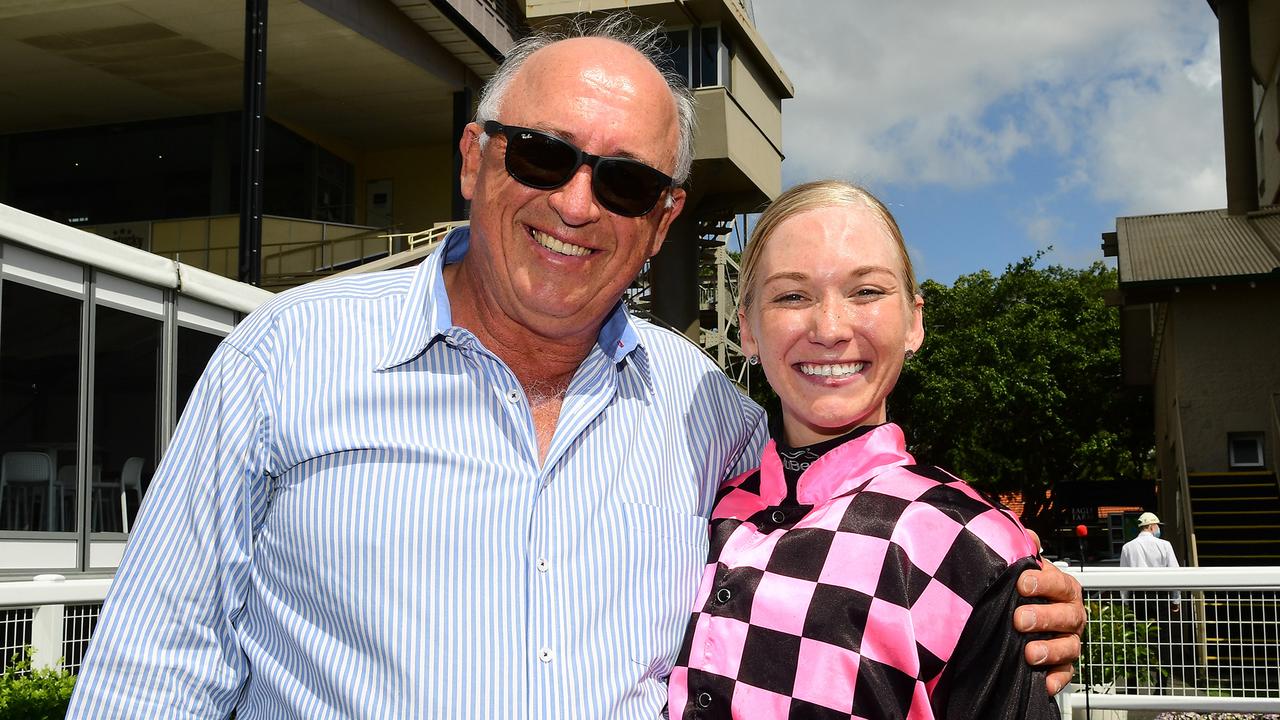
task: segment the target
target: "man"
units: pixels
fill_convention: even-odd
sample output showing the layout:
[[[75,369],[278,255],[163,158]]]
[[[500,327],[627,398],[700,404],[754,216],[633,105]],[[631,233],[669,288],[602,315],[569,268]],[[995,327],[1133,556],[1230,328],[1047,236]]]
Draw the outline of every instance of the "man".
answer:
[[[1181,621],[1181,596],[1179,591],[1138,591],[1129,594],[1135,617],[1154,624],[1151,640],[1164,668],[1180,673],[1184,663],[1183,627]],[[1121,567],[1152,568],[1178,568],[1179,564],[1171,543],[1160,538],[1162,524],[1157,515],[1150,512],[1143,512],[1138,519],[1139,532],[1136,537],[1122,546],[1120,561]]]
[[[617,38],[535,39],[516,47],[483,93],[476,120],[461,137],[463,194],[472,201],[472,223],[418,268],[310,285],[272,301],[241,324],[212,358],[155,477],[78,682],[70,717],[226,717],[333,717],[652,718],[659,714],[707,548],[706,519],[720,481],[753,465],[765,435],[763,415],[687,340],[627,316],[619,298],[681,211],[691,156],[692,103],[686,90],[668,84],[612,21],[596,31]],[[1076,604],[1027,606],[1022,628],[1076,633],[1082,621],[1076,584],[1048,570],[1023,578],[1040,596]],[[1048,667],[1078,655],[1077,637],[1029,643],[1027,656]],[[1050,684],[1063,683],[1070,672],[1059,667]]]
[[[1150,512],[1143,512],[1138,519],[1139,533],[1135,538],[1122,546],[1120,561],[1121,567],[1180,567],[1171,545],[1168,541],[1160,538],[1162,524],[1157,516]]]

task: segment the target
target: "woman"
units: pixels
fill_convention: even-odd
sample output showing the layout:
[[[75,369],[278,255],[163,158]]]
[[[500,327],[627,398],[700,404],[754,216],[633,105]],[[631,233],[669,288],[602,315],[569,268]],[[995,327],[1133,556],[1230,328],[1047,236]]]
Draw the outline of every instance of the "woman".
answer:
[[[759,468],[725,484],[713,512],[711,551],[677,667],[670,677],[671,717],[811,718],[1056,718],[1044,681],[1023,662],[1022,639],[1010,628],[1018,573],[1036,565],[1036,549],[1014,516],[943,470],[914,461],[897,426],[886,422],[886,402],[904,363],[923,343],[923,305],[898,226],[888,210],[868,192],[844,183],[823,180],[786,191],[760,218],[745,253],[739,321],[744,349],[764,370],[782,405]]]

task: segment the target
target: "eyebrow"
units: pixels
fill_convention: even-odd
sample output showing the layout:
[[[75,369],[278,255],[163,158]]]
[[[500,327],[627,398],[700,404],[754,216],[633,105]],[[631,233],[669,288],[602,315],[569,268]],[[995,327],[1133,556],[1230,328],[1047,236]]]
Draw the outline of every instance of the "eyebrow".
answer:
[[[803,272],[793,271],[787,272],[785,271],[772,274],[763,280],[762,284],[767,284],[774,281],[785,280],[804,281],[809,279],[809,275]],[[877,273],[886,273],[897,278],[897,273],[893,269],[883,266],[874,266],[860,266],[849,273],[850,276],[856,277],[860,277]]]

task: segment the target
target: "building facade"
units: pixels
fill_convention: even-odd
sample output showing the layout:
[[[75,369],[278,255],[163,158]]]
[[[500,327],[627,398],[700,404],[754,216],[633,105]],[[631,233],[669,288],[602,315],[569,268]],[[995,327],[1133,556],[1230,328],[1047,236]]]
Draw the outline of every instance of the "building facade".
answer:
[[[253,159],[244,109],[254,84],[243,60],[255,45],[245,0],[78,0],[62,3],[25,3],[0,7],[0,212],[11,221],[0,235],[0,453],[12,454],[13,470],[0,498],[0,577],[110,572],[189,388],[215,343],[264,292],[244,285],[239,301],[218,305],[184,293],[179,277],[240,277],[241,214]],[[255,0],[265,14],[260,267],[263,289],[280,289],[403,251],[402,235],[465,219],[468,211],[459,193],[457,144],[483,83],[527,29],[574,14],[627,10],[662,27],[669,44],[668,66],[687,80],[697,100],[698,132],[686,207],[662,251],[646,271],[646,304],[651,313],[697,341],[711,300],[700,289],[708,253],[717,249],[734,216],[759,209],[781,190],[781,106],[793,87],[755,28],[748,0],[547,1],[543,0]]]
[[[1158,513],[1184,565],[1280,564],[1280,488],[1277,484],[1277,454],[1280,450],[1280,4],[1258,0],[1210,0],[1220,24],[1228,208],[1116,219],[1116,232],[1103,234],[1103,252],[1118,259],[1125,382],[1153,386],[1157,462],[1160,474]]]

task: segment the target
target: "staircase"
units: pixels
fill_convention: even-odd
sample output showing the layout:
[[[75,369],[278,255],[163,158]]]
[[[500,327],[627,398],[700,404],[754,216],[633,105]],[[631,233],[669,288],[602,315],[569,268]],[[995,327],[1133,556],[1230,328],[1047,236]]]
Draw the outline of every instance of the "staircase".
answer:
[[[1280,565],[1280,495],[1275,474],[1268,471],[1239,471],[1222,473],[1188,473],[1192,517],[1200,566]]]
[[[1200,566],[1257,566],[1280,565],[1280,494],[1275,473],[1267,471],[1239,471],[1220,473],[1187,473],[1191,510]],[[1204,666],[1206,687],[1225,692],[1249,690],[1273,692],[1280,688],[1280,674],[1274,670],[1280,663],[1280,604],[1274,591],[1205,592],[1202,609]]]
[[[1206,592],[1203,604],[1205,662],[1203,666],[1205,687],[1211,691],[1239,694],[1272,695],[1280,689],[1280,608],[1275,589]]]

